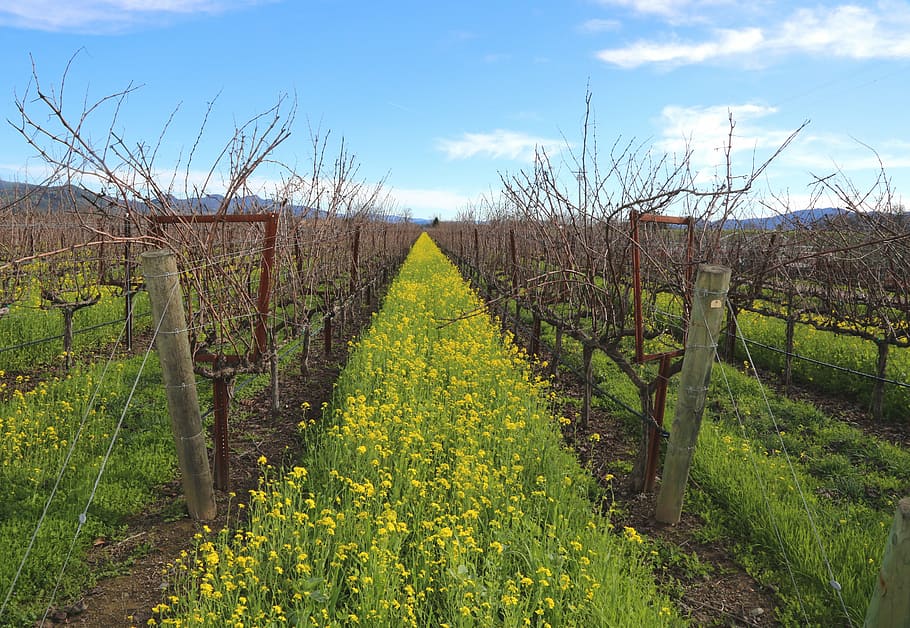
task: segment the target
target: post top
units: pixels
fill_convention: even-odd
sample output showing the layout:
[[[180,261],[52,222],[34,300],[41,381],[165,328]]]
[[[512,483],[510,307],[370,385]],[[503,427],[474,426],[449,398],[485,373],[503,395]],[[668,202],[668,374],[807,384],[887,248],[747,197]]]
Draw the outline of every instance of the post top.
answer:
[[[719,274],[727,273],[731,272],[731,269],[723,265],[715,264],[704,263],[699,265],[699,271],[704,273]]]
[[[168,249],[157,249],[149,251],[140,254],[140,258],[147,258],[154,259],[168,256],[173,255],[172,251]]]

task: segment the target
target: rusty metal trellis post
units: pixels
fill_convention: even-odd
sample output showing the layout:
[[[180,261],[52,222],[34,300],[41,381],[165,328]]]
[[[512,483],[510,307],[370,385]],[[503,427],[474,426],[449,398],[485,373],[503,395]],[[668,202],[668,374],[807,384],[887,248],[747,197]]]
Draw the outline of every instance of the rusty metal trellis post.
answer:
[[[689,309],[693,270],[694,228],[694,219],[690,217],[678,217],[641,213],[634,210],[630,213],[632,249],[635,349],[635,360],[638,364],[659,359],[659,366],[651,417],[654,422],[649,427],[647,456],[643,489],[646,493],[653,491],[655,487],[660,446],[661,431],[664,419],[667,390],[672,359],[684,354],[684,349],[647,355],[644,351],[644,328],[642,298],[639,223],[644,222],[672,225],[683,225],[687,227],[686,244],[685,292],[683,296],[685,303],[685,311]]]
[[[247,358],[250,362],[256,362],[267,351],[269,304],[271,292],[279,217],[277,213],[260,214],[182,215],[152,216],[151,220],[157,226],[171,224],[188,224],[264,223],[265,229],[260,268],[260,276],[257,292],[257,321],[253,331],[254,342]],[[213,378],[214,449],[214,483],[217,490],[228,491],[230,486],[228,425],[230,390],[233,376]],[[195,361],[227,366],[240,363],[242,356],[218,353],[198,352],[193,356]]]

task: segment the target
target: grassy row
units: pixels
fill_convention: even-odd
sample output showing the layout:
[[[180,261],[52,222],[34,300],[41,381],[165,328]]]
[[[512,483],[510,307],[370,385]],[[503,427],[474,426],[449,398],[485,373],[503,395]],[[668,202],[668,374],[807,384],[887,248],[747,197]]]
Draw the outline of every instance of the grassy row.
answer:
[[[778,618],[786,625],[843,625],[845,612],[856,623],[862,623],[896,503],[910,479],[910,454],[829,417],[808,403],[796,402],[762,390],[754,378],[727,365],[715,364],[706,410],[691,473],[686,508],[698,512],[707,523],[702,533],[707,541],[722,538],[732,545],[737,558],[759,581],[775,589],[782,603]],[[601,386],[631,407],[638,407],[637,392],[624,375],[605,357],[595,352],[594,369]],[[668,399],[667,418],[672,417],[678,378],[673,379]],[[580,348],[570,339],[565,345],[570,360],[580,361]],[[610,410],[623,415],[623,408],[602,400]],[[637,429],[639,418],[629,416],[630,428]]]
[[[861,338],[819,330],[807,324],[796,324],[794,331],[794,353],[822,362],[864,373],[876,374],[877,348],[874,343]],[[808,384],[821,391],[856,400],[861,405],[870,407],[874,383],[871,379],[796,358],[792,362],[794,381]],[[786,321],[749,312],[739,314],[739,323],[746,338],[771,346],[783,348],[785,344]],[[910,421],[910,389],[886,384],[883,409],[886,417],[896,421]],[[910,383],[910,349],[892,347],[889,352],[886,379]],[[751,344],[748,351],[758,366],[783,372],[785,355]],[[740,342],[736,353],[741,360],[746,358]]]
[[[62,379],[33,383],[21,380],[11,383],[22,387],[3,391],[5,400],[0,403],[0,557],[0,604],[7,594],[61,470],[61,480],[11,598],[0,619],[0,625],[18,626],[30,624],[45,611],[85,508],[94,483],[135,379],[139,378],[138,386],[94,499],[76,543],[55,601],[71,600],[90,585],[93,577],[85,565],[86,551],[96,537],[117,537],[124,518],[152,499],[155,486],[173,477],[175,459],[157,360],[152,356],[140,375],[141,356],[112,364],[105,373],[105,363],[81,367]],[[70,448],[73,452],[64,466]]]
[[[791,364],[793,380],[812,387],[818,391],[853,400],[862,407],[871,408],[874,380],[861,374],[875,375],[877,369],[878,349],[874,342],[859,337],[820,330],[807,323],[797,323],[794,327],[793,352],[810,360],[794,357]],[[786,356],[782,352],[786,344],[786,321],[775,317],[745,311],[738,314],[739,329],[746,339],[779,349],[769,349],[753,343],[748,344],[749,354],[758,367],[783,373]],[[896,421],[907,421],[910,417],[910,388],[885,383],[883,409],[884,417]],[[885,377],[890,380],[910,383],[910,349],[890,346]],[[679,305],[671,295],[662,294],[658,296],[659,308],[652,323],[656,327],[679,330]],[[738,338],[736,348],[736,358],[748,363],[746,352]]]
[[[0,371],[11,372],[29,372],[39,365],[59,362],[63,349],[63,342],[60,338],[38,343],[41,339],[57,337],[63,333],[63,315],[54,309],[41,309],[39,300],[31,299],[13,304],[8,314],[0,317]],[[124,297],[111,295],[107,288],[105,294],[97,304],[76,311],[73,320],[74,331],[89,329],[74,335],[72,350],[77,356],[117,339],[123,329]],[[133,300],[134,327],[137,331],[149,325],[150,321],[147,293],[141,292]],[[116,324],[94,327],[100,324],[117,321]],[[24,347],[19,345],[36,342]]]
[[[545,383],[532,377],[527,363],[514,347],[500,343],[497,330],[485,315],[452,320],[479,305],[455,270],[425,235],[415,246],[369,332],[357,344],[321,423],[300,425],[311,445],[302,465],[280,472],[264,462],[265,480],[252,495],[245,527],[202,537],[194,553],[173,566],[180,576],[174,594],[158,607],[163,624],[227,626],[309,625],[518,626],[658,626],[680,622],[670,604],[656,592],[636,534],[612,535],[608,520],[593,514],[590,498],[597,490],[571,454],[562,448],[554,419],[548,414]]]

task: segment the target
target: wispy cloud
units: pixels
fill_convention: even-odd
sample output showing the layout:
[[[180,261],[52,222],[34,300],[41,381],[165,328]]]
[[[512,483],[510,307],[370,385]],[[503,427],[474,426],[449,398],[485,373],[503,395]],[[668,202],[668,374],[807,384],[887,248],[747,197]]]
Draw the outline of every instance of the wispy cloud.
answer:
[[[713,29],[706,38],[699,41],[674,41],[669,43],[653,40],[640,40],[624,47],[601,50],[596,56],[604,62],[624,68],[633,68],[649,64],[676,66],[728,59],[743,59],[753,63],[759,59],[766,61],[769,57],[796,54],[825,55],[857,59],[910,59],[910,39],[906,34],[910,26],[910,7],[905,3],[884,3],[876,7],[849,5],[811,9],[799,9],[783,21],[769,26],[734,29]]]
[[[700,21],[700,12],[705,8],[735,4],[735,0],[599,0],[600,5],[625,8],[644,15],[655,15],[671,21],[683,20],[688,21]]]
[[[856,139],[847,136],[830,133],[808,135],[795,144],[792,151],[788,151],[787,163],[821,175],[839,169],[845,172],[868,171],[876,171],[883,167],[887,172],[910,168],[910,142],[898,140],[890,140],[871,147]]]
[[[723,165],[725,157],[724,148],[730,140],[730,116],[734,122],[732,145],[732,153],[752,152],[769,154],[775,150],[789,137],[793,129],[768,128],[757,121],[773,116],[778,110],[773,107],[750,103],[701,107],[666,106],[662,111],[657,123],[660,128],[660,136],[655,146],[666,153],[680,154],[691,152],[693,165],[699,170],[712,170]]]
[[[517,132],[505,130],[496,130],[489,133],[464,133],[460,139],[441,139],[437,141],[437,148],[446,154],[449,159],[465,159],[478,156],[483,156],[499,159],[508,159],[524,161],[531,161],[534,156],[535,149],[539,147],[551,152],[557,151],[565,147],[565,141],[539,137]]]
[[[779,109],[760,104],[748,103],[699,107],[666,106],[656,121],[659,136],[654,146],[662,151],[673,154],[691,153],[691,162],[701,181],[709,180],[724,168],[726,156],[724,150],[730,139],[730,115],[734,122],[731,153],[734,172],[742,172],[767,159],[785,142],[795,129],[783,127],[773,121]],[[910,168],[910,142],[894,139],[872,143],[872,148],[862,141],[841,133],[811,133],[811,126],[799,135],[775,161],[768,174],[772,180],[787,172],[788,185],[795,184],[802,190],[813,181],[811,174],[823,176],[839,170],[861,182],[883,167],[888,172]]]
[[[390,197],[395,200],[401,209],[410,209],[415,217],[430,218],[434,216],[447,217],[453,217],[457,212],[462,210],[476,200],[465,195],[451,190],[439,189],[399,188],[395,187],[389,191]]]
[[[647,64],[662,64],[683,65],[703,62],[711,59],[753,52],[763,43],[764,37],[761,30],[756,27],[742,30],[716,30],[715,40],[696,43],[675,42],[671,43],[659,43],[651,41],[639,41],[627,47],[600,51],[596,56],[603,61],[624,68],[632,68]]]
[[[73,32],[98,34],[125,32],[141,26],[158,23],[176,17],[203,14],[211,15],[271,0],[28,0],[0,0],[0,26],[31,30],[39,30],[55,32]]]
[[[579,25],[579,31],[587,33],[598,33],[616,30],[620,28],[621,24],[618,20],[608,19],[590,19]]]

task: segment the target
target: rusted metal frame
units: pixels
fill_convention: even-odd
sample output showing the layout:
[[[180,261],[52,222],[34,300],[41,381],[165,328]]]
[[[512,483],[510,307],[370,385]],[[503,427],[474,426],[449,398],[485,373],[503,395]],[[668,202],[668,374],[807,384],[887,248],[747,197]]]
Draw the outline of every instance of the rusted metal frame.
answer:
[[[267,324],[278,227],[278,213],[252,215],[227,215],[215,216],[191,215],[151,216],[155,232],[163,236],[160,226],[167,224],[190,224],[265,223],[265,235],[261,263],[261,271],[257,295],[257,311],[259,319],[254,330],[255,342],[248,359],[254,362],[266,351],[267,333]],[[226,491],[230,489],[229,452],[229,435],[228,424],[231,377],[215,377],[213,381],[214,423],[213,427],[214,455],[214,484],[216,489]],[[197,352],[194,356],[194,361],[218,364],[234,365],[241,362],[241,356]]]
[[[684,316],[688,321],[688,314],[691,308],[694,249],[694,219],[690,217],[680,218],[676,217],[641,213],[633,210],[630,214],[632,246],[632,257],[635,339],[635,362],[642,363],[659,360],[658,374],[651,413],[652,423],[649,427],[647,451],[644,479],[644,492],[652,492],[656,482],[657,470],[668,386],[672,359],[684,355],[685,349],[649,354],[644,353],[644,328],[642,300],[639,222],[647,222],[671,225],[683,225],[687,227],[687,236],[684,299]],[[688,332],[687,325],[684,331],[684,341]]]
[[[641,280],[640,244],[638,222],[683,225],[687,227],[687,237],[686,266],[685,273],[686,285],[683,296],[686,309],[690,306],[693,270],[694,248],[694,220],[690,217],[681,218],[677,217],[642,213],[633,210],[630,214],[632,247],[633,296],[634,302],[635,342],[635,362],[640,363],[662,359],[664,355],[670,354],[674,357],[684,354],[684,350],[649,354],[644,354],[644,330]]]
[[[261,271],[257,297],[257,309],[259,317],[254,333],[255,341],[250,360],[254,362],[267,350],[267,326],[269,311],[269,302],[271,294],[273,269],[275,260],[275,254],[278,226],[278,213],[265,214],[265,235],[261,261]]]
[[[213,380],[213,399],[214,429],[213,433],[214,451],[214,485],[217,490],[226,491],[230,489],[229,454],[229,439],[228,422],[230,397],[229,393],[230,378],[218,377]]]
[[[150,219],[153,223],[162,224],[201,224],[224,223],[247,223],[266,222],[273,217],[277,218],[277,213],[265,213],[263,214],[235,214],[213,215],[159,215],[151,216]]]
[[[652,416],[654,423],[649,426],[648,448],[645,471],[644,486],[644,492],[652,492],[655,488],[660,448],[660,441],[663,431],[667,392],[672,358],[680,351],[661,355],[656,385]]]
[[[254,363],[266,350],[267,334],[267,322],[269,311],[269,299],[271,291],[271,281],[274,264],[279,217],[277,213],[262,214],[192,215],[166,215],[149,217],[154,225],[183,224],[265,223],[265,232],[257,294],[257,307],[258,321],[254,331],[255,342],[248,358]],[[196,356],[198,361],[215,362],[215,357],[210,354],[204,353]],[[226,362],[238,356],[221,356]]]

